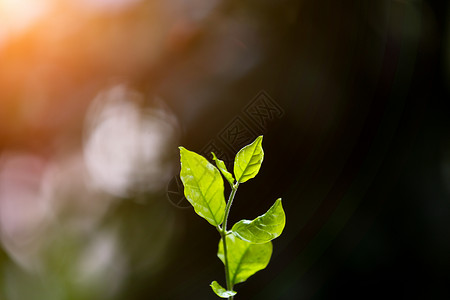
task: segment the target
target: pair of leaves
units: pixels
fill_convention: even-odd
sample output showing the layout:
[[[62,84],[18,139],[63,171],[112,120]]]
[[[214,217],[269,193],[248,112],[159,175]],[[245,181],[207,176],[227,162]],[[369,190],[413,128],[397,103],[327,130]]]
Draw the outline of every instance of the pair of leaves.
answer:
[[[246,281],[250,276],[263,269],[268,265],[272,254],[272,244],[271,240],[279,236],[283,231],[285,224],[285,214],[281,202],[279,198],[272,207],[264,214],[251,221],[247,220],[242,220],[234,225],[230,234],[226,235],[228,268],[229,276],[232,285]],[[225,265],[225,257],[223,245],[223,239],[220,240],[218,250],[218,256]],[[224,298],[230,292],[222,288],[222,294],[212,286],[217,295]]]
[[[210,163],[203,157],[194,152],[188,150],[183,147],[179,147],[181,159],[181,171],[180,176],[185,188],[184,191],[186,197],[193,207],[196,213],[207,220],[210,224],[216,227],[222,223],[225,213],[225,209],[226,205],[223,193],[224,191],[223,180],[217,168]],[[262,136],[259,136],[254,142],[240,150],[235,158],[234,171],[237,183],[242,183],[256,176],[260,169],[263,159],[264,153],[262,147]],[[225,164],[213,154],[214,159],[219,169],[233,188],[234,182],[233,175],[227,171]]]
[[[235,158],[234,167],[234,172],[236,179],[237,183],[243,183],[255,177],[258,173],[261,167],[264,156],[264,152],[262,146],[262,141],[263,137],[259,135],[254,142],[246,146],[240,150],[237,154]],[[217,158],[215,154],[212,153],[214,161],[221,172],[233,188],[235,179],[231,173],[227,169],[223,161]]]

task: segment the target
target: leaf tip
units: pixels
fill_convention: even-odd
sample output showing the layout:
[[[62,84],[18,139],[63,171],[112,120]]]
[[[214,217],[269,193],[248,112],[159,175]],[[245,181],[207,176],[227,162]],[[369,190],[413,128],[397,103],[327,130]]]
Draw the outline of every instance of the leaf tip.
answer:
[[[282,203],[282,198],[278,198],[276,201],[276,202],[280,207],[281,205],[281,208],[283,211],[284,214],[284,211]]]
[[[255,144],[261,144],[262,146],[263,135],[261,135],[257,137],[254,141]]]

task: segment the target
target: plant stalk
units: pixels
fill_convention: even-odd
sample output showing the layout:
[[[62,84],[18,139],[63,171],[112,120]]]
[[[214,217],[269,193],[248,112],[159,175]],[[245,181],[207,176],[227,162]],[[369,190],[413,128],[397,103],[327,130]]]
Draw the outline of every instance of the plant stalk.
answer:
[[[233,287],[233,285],[230,278],[227,251],[226,237],[227,233],[227,225],[228,217],[231,207],[233,201],[239,185],[238,181],[232,188],[226,207],[223,223],[222,230],[220,233],[222,238],[224,251],[225,263],[225,273],[227,289],[228,291],[232,291]],[[232,300],[235,298],[232,296],[228,298]]]

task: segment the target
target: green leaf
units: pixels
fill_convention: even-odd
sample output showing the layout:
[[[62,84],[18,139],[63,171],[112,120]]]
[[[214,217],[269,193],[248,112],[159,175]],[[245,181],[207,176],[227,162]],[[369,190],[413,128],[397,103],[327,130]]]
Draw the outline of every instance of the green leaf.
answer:
[[[260,169],[264,156],[262,145],[263,136],[260,136],[255,139],[255,141],[241,149],[237,154],[235,158],[234,167],[234,174],[236,179],[238,183],[243,183],[250,179],[254,178],[258,173]]]
[[[214,161],[215,161],[218,168],[230,184],[232,186],[234,185],[234,181],[235,181],[232,174],[229,172],[228,171],[223,161],[217,158],[215,154],[212,152],[211,152],[213,156]]]
[[[194,208],[195,212],[214,226],[220,225],[224,218],[226,204],[224,196],[224,189],[223,180],[217,168],[216,168],[203,157],[182,147],[179,147],[181,159],[181,171],[180,176],[184,186],[184,195]]]
[[[263,244],[252,244],[238,238],[229,233],[226,237],[228,262],[229,268],[229,277],[232,285],[246,281],[251,276],[255,273],[265,268],[268,264],[270,260],[272,252],[272,243],[270,242]],[[222,239],[219,243],[218,256],[225,265],[225,258],[223,248],[223,243]]]
[[[279,198],[266,213],[258,217],[251,221],[249,220],[241,220],[232,227],[232,233],[236,236],[243,240],[251,243],[260,244],[266,243],[278,237],[282,232],[285,226],[285,213],[282,207],[281,198]]]
[[[216,294],[217,295],[222,298],[228,298],[233,296],[237,294],[235,291],[229,291],[222,287],[217,281],[213,281],[210,285],[213,290]]]

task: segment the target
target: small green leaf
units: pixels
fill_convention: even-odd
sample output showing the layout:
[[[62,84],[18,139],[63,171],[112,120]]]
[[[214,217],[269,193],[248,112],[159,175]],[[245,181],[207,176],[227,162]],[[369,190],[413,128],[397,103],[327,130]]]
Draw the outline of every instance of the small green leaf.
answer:
[[[211,152],[213,156],[214,161],[215,161],[218,168],[230,184],[232,187],[234,184],[234,180],[233,175],[229,172],[228,171],[223,161],[217,158],[215,154],[212,152]]]
[[[269,263],[272,253],[272,243],[270,242],[263,244],[252,244],[238,238],[229,233],[226,237],[229,272],[229,277],[232,285],[246,281],[251,276],[255,273],[265,268]],[[222,239],[219,243],[218,256],[225,265],[225,258],[223,248],[223,243]]]
[[[222,298],[228,298],[233,296],[237,294],[235,291],[229,291],[222,287],[217,281],[213,281],[210,285],[213,290],[216,294],[217,295]]]
[[[255,141],[241,149],[237,154],[235,158],[234,167],[234,174],[237,182],[243,183],[250,179],[254,178],[258,173],[260,169],[264,156],[264,152],[262,146],[262,142],[263,136],[260,136],[255,139]]]
[[[260,244],[266,243],[278,237],[282,232],[285,226],[285,213],[282,207],[281,198],[279,198],[266,213],[258,217],[251,221],[249,220],[241,220],[232,227],[232,233],[236,236],[243,240],[251,243]]]
[[[182,147],[179,147],[181,159],[181,171],[180,176],[184,186],[184,195],[194,208],[195,212],[214,226],[220,225],[224,217],[226,205],[224,195],[224,186],[222,177],[217,169],[203,157]]]

